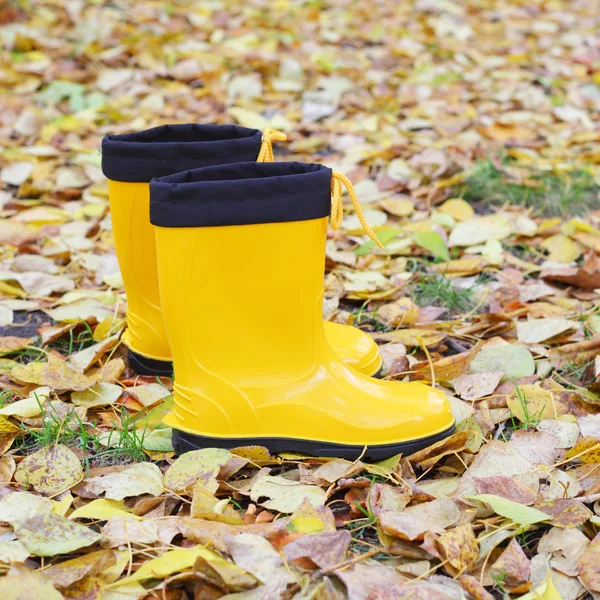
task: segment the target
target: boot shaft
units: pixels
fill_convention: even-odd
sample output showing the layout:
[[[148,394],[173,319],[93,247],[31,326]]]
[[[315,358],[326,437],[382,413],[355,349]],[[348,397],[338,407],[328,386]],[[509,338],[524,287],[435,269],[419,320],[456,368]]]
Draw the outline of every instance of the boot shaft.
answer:
[[[128,328],[122,340],[137,355],[143,358],[170,362],[171,356],[167,333],[164,326],[159,291],[154,230],[149,220],[149,183],[152,178],[171,174],[187,169],[232,162],[254,160],[259,156],[263,135],[260,131],[236,126],[187,124],[183,125],[166,125],[130,134],[105,136],[102,143],[102,170],[109,180],[109,198],[116,251],[128,299]]]
[[[288,381],[303,376],[315,367],[319,348],[325,345],[322,318],[322,302],[327,218],[330,208],[331,171],[321,166],[296,163],[257,164],[247,163],[196,170],[151,182],[151,220],[155,226],[162,302],[167,330],[171,339],[186,340],[171,346],[179,384],[186,373],[193,373],[199,365],[236,386],[247,386]]]

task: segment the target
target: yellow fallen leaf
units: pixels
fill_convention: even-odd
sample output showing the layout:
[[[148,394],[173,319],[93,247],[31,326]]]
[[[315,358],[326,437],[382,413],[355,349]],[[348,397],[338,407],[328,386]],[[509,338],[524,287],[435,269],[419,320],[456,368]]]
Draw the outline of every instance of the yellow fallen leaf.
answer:
[[[231,564],[216,553],[199,545],[191,548],[175,550],[169,551],[159,557],[146,562],[132,575],[116,582],[114,585],[119,587],[132,582],[148,579],[158,579],[165,578],[174,573],[183,571],[192,567],[195,563],[197,558],[202,557],[210,563],[220,564],[224,563]]]
[[[110,383],[101,382],[96,384],[92,387],[86,390],[71,393],[71,400],[75,406],[82,406],[86,408],[111,405],[121,397],[123,390],[120,386]]]
[[[18,365],[11,370],[9,376],[13,380],[23,383],[29,383],[47,386],[54,390],[72,390],[79,391],[87,389],[94,385],[94,381],[76,370],[67,363],[49,355],[48,362],[31,362],[26,365]]]
[[[15,479],[19,484],[33,486],[35,490],[47,496],[55,496],[69,489],[80,481],[83,476],[83,470],[80,461],[72,450],[62,444],[53,444],[27,456],[18,466],[15,473]]]
[[[464,259],[459,259],[438,263],[432,266],[436,271],[450,277],[455,276],[466,276],[482,272],[486,265],[486,260],[475,258],[466,258]]]
[[[440,343],[447,337],[447,333],[426,329],[418,329],[406,329],[380,334],[374,334],[377,340],[386,341],[399,342],[409,347],[417,347],[423,344],[427,347],[431,347],[436,346]]]
[[[419,308],[413,301],[408,298],[403,298],[393,303],[387,304],[380,307],[377,311],[378,318],[389,327],[409,326],[415,323],[419,314]]]
[[[400,217],[407,217],[413,214],[415,209],[412,201],[407,199],[402,199],[391,198],[382,200],[378,203],[381,208],[390,214]]]
[[[116,517],[124,517],[140,520],[143,518],[132,513],[125,505],[123,500],[100,499],[96,499],[85,505],[78,508],[69,515],[70,519],[82,518],[100,520],[107,520]]]
[[[544,240],[540,245],[540,247],[549,252],[548,260],[555,262],[566,263],[570,263],[578,259],[582,253],[581,247],[567,236],[560,234],[556,234]]]
[[[171,394],[171,392],[163,385],[156,383],[149,383],[151,384],[142,385],[126,388],[126,392],[144,406],[146,407],[155,405]]]
[[[165,488],[177,492],[183,492],[190,486],[194,484],[199,488],[210,493],[216,492],[218,488],[218,483],[216,479],[220,469],[232,456],[228,450],[216,448],[208,448],[185,453],[178,458],[168,470],[165,475]]]
[[[555,586],[552,580],[552,572],[551,570],[545,581],[533,590],[526,594],[519,597],[519,600],[563,600],[562,596]]]
[[[33,390],[27,398],[8,404],[0,409],[0,415],[15,416],[26,418],[34,417],[41,414],[43,405],[47,402],[51,392],[51,388],[43,386]]]
[[[14,353],[19,351],[33,344],[34,341],[33,338],[29,338],[10,336],[0,337],[0,356]]]
[[[0,433],[10,433],[17,432],[21,429],[18,426],[11,422],[3,416],[0,416]]]
[[[474,211],[470,204],[461,198],[452,198],[447,200],[437,208],[438,211],[451,216],[457,221],[465,221],[474,217]]]
[[[24,571],[14,575],[6,575],[0,579],[0,597],[4,600],[24,600],[33,598],[47,600],[63,600],[63,596],[60,592],[56,590],[51,580],[39,573],[34,571]]]
[[[53,504],[52,512],[64,517],[72,505],[74,499],[70,492],[63,495],[59,501],[52,500]]]
[[[577,457],[577,460],[587,464],[596,464],[600,463],[600,442],[598,438],[589,436],[581,438],[565,455],[565,459],[569,459]]]
[[[85,371],[119,343],[119,334],[116,334],[101,341],[78,352],[72,353],[68,360],[68,361],[75,369],[83,373]]]
[[[533,384],[526,384],[520,386],[507,396],[507,404],[513,416],[523,423],[537,422],[546,419],[555,419],[559,416],[557,408],[555,404],[552,392],[551,392]]]

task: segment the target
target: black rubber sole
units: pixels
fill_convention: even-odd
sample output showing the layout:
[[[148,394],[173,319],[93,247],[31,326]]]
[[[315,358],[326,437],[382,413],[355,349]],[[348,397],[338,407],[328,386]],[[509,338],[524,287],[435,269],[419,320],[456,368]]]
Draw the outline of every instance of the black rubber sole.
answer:
[[[173,377],[173,364],[169,361],[163,361],[147,358],[130,350],[129,349],[128,354],[129,363],[138,375],[143,375],[156,376]]]
[[[173,429],[172,441],[175,452],[179,454],[204,448],[219,448],[232,449],[237,447],[255,445],[266,447],[273,455],[282,452],[293,452],[318,457],[344,458],[350,460],[355,460],[360,457],[367,461],[380,461],[400,453],[408,455],[418,451],[446,438],[455,431],[455,425],[437,434],[415,440],[400,443],[369,446],[364,452],[365,446],[345,445],[325,442],[288,438],[259,437],[253,438],[216,438],[197,435]]]

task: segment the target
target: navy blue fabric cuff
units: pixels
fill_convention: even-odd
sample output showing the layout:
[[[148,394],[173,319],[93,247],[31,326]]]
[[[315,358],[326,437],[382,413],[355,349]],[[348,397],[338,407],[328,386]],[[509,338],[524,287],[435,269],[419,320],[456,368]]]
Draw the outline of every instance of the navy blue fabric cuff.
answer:
[[[150,220],[154,225],[164,227],[204,227],[299,221],[321,218],[330,215],[332,170],[320,164],[293,162],[265,163],[247,162],[187,171],[170,176],[152,180],[150,184]]]
[[[176,124],[161,126],[129,134],[117,135],[107,134],[102,141],[102,169],[105,176],[113,181],[134,182],[149,182],[152,178],[170,175],[185,170],[216,165],[256,160],[261,146],[262,134],[259,130],[229,125]]]

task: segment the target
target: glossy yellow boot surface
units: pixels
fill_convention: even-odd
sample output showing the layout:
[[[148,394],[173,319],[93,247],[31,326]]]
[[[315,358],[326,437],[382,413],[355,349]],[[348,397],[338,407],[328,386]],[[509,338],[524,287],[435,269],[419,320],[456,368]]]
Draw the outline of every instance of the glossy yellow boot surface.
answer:
[[[325,336],[322,315],[323,279],[327,218],[288,222],[202,227],[161,227],[155,218],[162,305],[175,365],[175,410],[164,422],[180,432],[174,438],[179,452],[204,445],[231,447],[249,444],[264,444],[273,450],[292,450],[322,455],[357,456],[368,445],[367,456],[380,458],[403,451],[412,451],[447,435],[454,425],[450,405],[442,393],[422,384],[381,381],[360,374],[348,367],[333,352]]]
[[[127,328],[122,340],[130,350],[130,361],[137,373],[152,375],[170,375],[172,371],[170,350],[163,319],[159,293],[154,232],[149,220],[149,181],[153,178],[187,169],[215,164],[252,160],[273,160],[270,140],[265,141],[267,133],[275,140],[286,139],[283,135],[268,129],[262,133],[256,130],[232,126],[196,125],[167,125],[131,134],[107,136],[103,144],[103,168],[109,179],[109,196],[115,247],[128,299]],[[364,374],[374,376],[381,370],[382,361],[377,346],[369,336],[356,328],[327,322],[326,335],[334,351],[350,366]]]
[[[171,361],[171,353],[164,324],[159,291],[154,229],[149,220],[149,183],[109,181],[109,198],[115,247],[125,288],[127,292],[128,307],[127,316],[128,327],[123,336],[123,341],[130,350],[147,358],[160,361]]]

